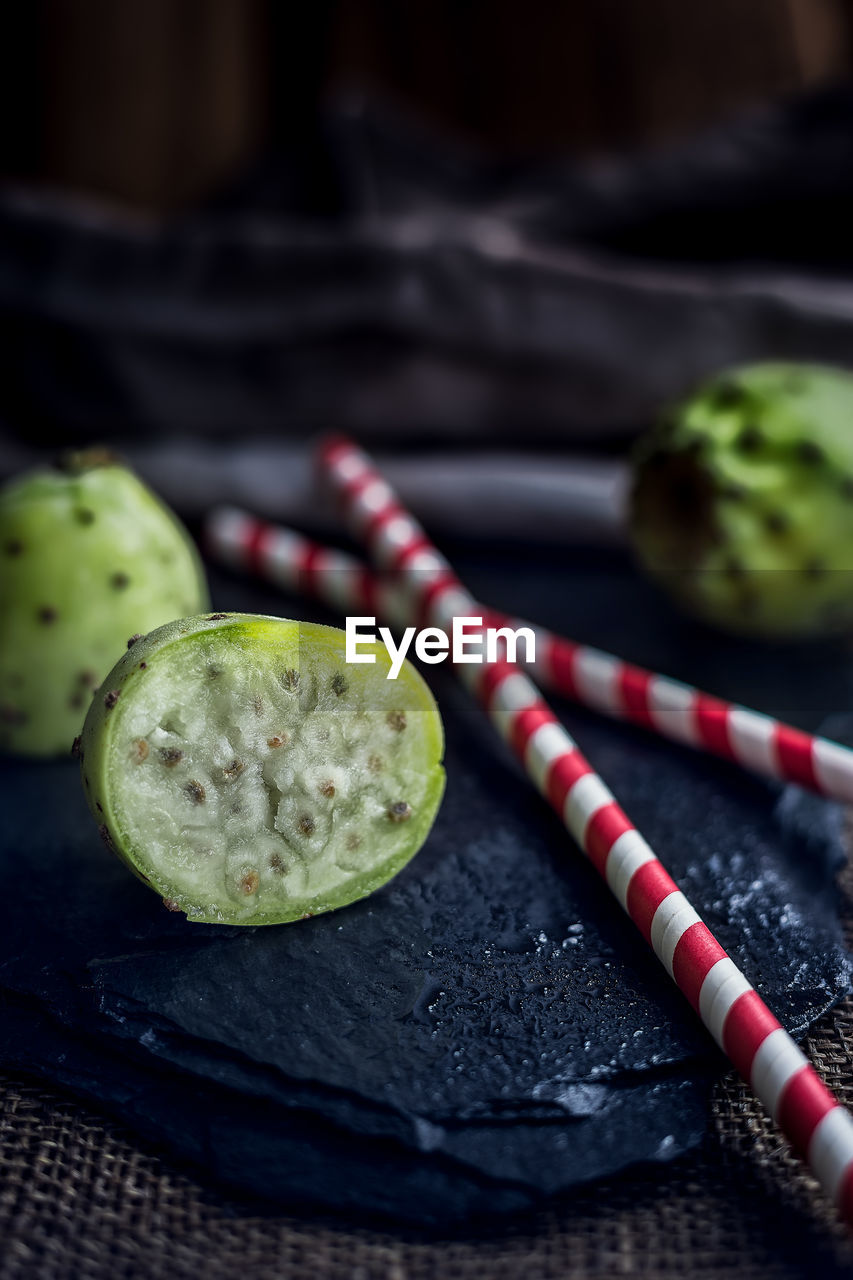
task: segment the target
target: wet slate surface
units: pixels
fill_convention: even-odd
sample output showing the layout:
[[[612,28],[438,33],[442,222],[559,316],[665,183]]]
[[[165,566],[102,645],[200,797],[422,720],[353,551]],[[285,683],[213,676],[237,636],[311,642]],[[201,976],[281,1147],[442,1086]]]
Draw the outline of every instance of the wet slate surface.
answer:
[[[102,1102],[142,1131],[232,1183],[289,1204],[304,1202],[434,1221],[508,1210],[634,1163],[671,1159],[698,1142],[706,1128],[707,1090],[723,1061],[659,966],[461,691],[440,671],[433,678],[447,728],[448,793],[429,843],[398,879],[370,899],[338,913],[275,929],[238,929],[193,925],[167,912],[100,844],[71,762],[3,764],[0,855],[0,1059],[38,1071]],[[573,708],[561,707],[569,726],[699,910],[788,1027],[799,1033],[850,986],[832,876],[841,859],[839,812],[834,806],[748,778],[736,770]],[[491,564],[470,556],[471,579],[505,603],[609,642],[614,592],[634,592],[638,606],[623,639],[638,657],[718,675],[715,692],[736,692],[754,668],[753,689],[766,704],[776,687],[791,701],[791,670],[796,669],[801,724],[813,724],[847,694],[847,652],[799,653],[734,647],[674,620],[620,562],[577,569],[573,585],[556,566],[496,578]],[[225,578],[215,583],[218,606],[275,610],[275,597]]]

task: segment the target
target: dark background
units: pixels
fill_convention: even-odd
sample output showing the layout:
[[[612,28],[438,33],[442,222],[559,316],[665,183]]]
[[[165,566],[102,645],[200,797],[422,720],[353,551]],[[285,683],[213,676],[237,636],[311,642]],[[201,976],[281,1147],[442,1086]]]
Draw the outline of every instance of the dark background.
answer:
[[[0,40],[0,171],[5,176],[67,187],[155,212],[179,209],[207,195],[272,144],[310,137],[320,104],[342,90],[367,90],[460,137],[482,143],[502,154],[591,153],[683,138],[740,109],[847,76],[853,65],[853,4],[848,0],[721,0],[689,5],[680,0],[596,0],[521,5],[514,0],[318,0],[299,5],[261,0],[33,0],[4,7]]]
[[[853,3],[849,0],[758,0],[689,5],[673,1],[557,3],[342,0],[295,5],[262,0],[39,0],[4,8],[0,46],[0,474],[8,475],[61,446],[111,442],[186,516],[223,494],[221,484],[197,485],[195,500],[169,481],[176,472],[234,474],[226,447],[259,440],[299,444],[330,428],[347,431],[378,450],[451,449],[618,453],[669,403],[724,366],[770,358],[853,362],[853,313],[844,299],[853,277]],[[187,464],[149,454],[160,441],[198,443],[204,450]],[[288,502],[273,511],[253,482],[240,499],[284,518],[298,518]],[[416,491],[404,495],[423,513]]]

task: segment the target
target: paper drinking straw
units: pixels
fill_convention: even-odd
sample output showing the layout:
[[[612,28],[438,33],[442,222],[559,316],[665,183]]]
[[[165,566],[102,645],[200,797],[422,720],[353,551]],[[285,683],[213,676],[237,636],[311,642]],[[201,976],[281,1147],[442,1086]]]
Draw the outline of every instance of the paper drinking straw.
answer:
[[[485,627],[531,628],[535,636],[536,663],[529,668],[542,686],[614,718],[632,722],[668,738],[729,760],[757,773],[803,786],[842,803],[853,803],[853,750],[793,727],[761,713],[707,694],[689,685],[626,662],[606,652],[568,640],[530,622],[471,601],[472,615],[482,617]],[[250,570],[286,589],[309,593],[345,613],[382,616],[399,625],[412,622],[399,589],[350,555],[318,544],[291,530],[262,521],[238,509],[222,507],[211,512],[206,521],[205,540],[211,554],[229,567]]]
[[[853,1225],[853,1117],[837,1102],[799,1048],[708,929],[539,694],[531,679],[504,660],[456,668],[483,704],[498,732],[519,756],[531,780],[546,797],[708,1029],[806,1162],[847,1223]],[[416,522],[404,510],[364,453],[348,441],[337,437],[325,443],[319,453],[321,467],[339,497],[354,532],[363,539],[376,565],[396,567],[430,624],[447,629],[455,616],[477,616],[475,603]]]

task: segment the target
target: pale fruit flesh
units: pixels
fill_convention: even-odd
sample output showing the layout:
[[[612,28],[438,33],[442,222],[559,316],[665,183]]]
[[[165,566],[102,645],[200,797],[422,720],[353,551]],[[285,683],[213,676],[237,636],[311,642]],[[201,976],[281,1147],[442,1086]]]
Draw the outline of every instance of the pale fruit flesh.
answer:
[[[396,680],[385,679],[390,663],[383,646],[375,646],[376,665],[346,665],[343,634],[337,629],[249,615],[213,615],[173,624],[136,643],[96,695],[81,742],[84,781],[91,806],[106,839],[171,906],[195,920],[250,924],[283,922],[342,905],[368,893],[396,873],[424,842],[443,792],[441,721],[430,692],[408,663]]]

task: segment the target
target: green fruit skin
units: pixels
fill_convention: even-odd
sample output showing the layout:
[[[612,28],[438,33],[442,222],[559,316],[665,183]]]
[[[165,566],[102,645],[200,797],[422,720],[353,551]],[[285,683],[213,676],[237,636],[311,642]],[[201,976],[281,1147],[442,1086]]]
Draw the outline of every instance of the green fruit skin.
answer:
[[[632,540],[641,565],[688,611],[724,630],[743,635],[779,640],[820,637],[847,631],[853,626],[853,375],[833,368],[795,363],[768,363],[727,370],[705,383],[642,438],[636,450],[630,517]]]
[[[22,476],[0,490],[0,749],[27,756],[42,757],[67,754],[81,727],[93,691],[133,635],[208,607],[207,587],[199,555],[187,533],[174,516],[134,474],[119,464],[96,465],[73,474],[44,469]]]
[[[136,685],[144,678],[150,659],[172,645],[190,642],[202,632],[230,630],[239,642],[276,653],[293,637],[309,644],[325,646],[343,660],[346,636],[338,628],[260,615],[229,613],[179,619],[141,638],[122,656],[92,700],[78,747],[84,793],[104,844],[173,909],[182,910],[192,922],[255,925],[281,924],[339,908],[373,893],[399,872],[422,846],[434,821],[444,793],[445,775],[441,762],[444,748],[444,727],[435,700],[421,676],[408,661],[404,662],[397,680],[414,688],[427,716],[422,742],[430,762],[429,788],[420,812],[401,829],[401,841],[393,856],[324,897],[298,897],[272,915],[258,912],[241,919],[230,903],[199,903],[182,895],[150,869],[144,849],[133,846],[116,824],[112,791],[115,781],[109,771],[112,713],[120,698],[132,697]],[[354,670],[386,672],[391,663],[384,645],[360,644],[360,653],[375,652],[377,665]]]

